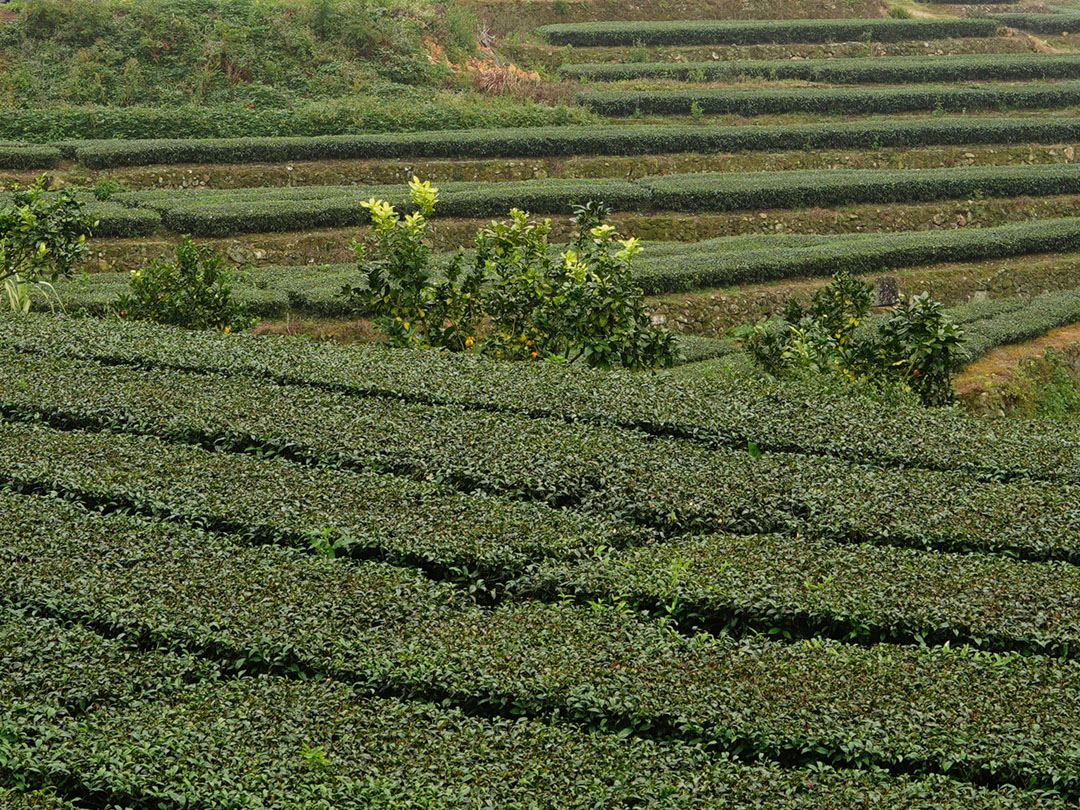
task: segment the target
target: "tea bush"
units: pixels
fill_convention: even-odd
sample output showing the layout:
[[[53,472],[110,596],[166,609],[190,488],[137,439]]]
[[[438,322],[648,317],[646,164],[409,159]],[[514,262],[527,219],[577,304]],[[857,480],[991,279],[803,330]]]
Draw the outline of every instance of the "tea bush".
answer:
[[[1021,109],[1052,109],[1076,106],[1080,101],[1080,81],[1063,81],[1045,83],[985,85],[930,84],[909,86],[819,87],[732,89],[593,91],[579,93],[576,98],[583,105],[602,115],[610,116],[657,115],[690,115],[691,106],[696,104],[703,113],[747,116],[791,113],[884,115],[907,112]]]
[[[60,164],[61,157],[60,149],[50,146],[18,145],[0,145],[0,169],[17,170],[30,169],[53,168]]]
[[[909,39],[935,39],[955,37],[982,37],[995,35],[999,23],[988,19],[873,19],[711,20],[590,22],[548,25],[539,29],[539,33],[549,44],[579,47],[610,46],[630,46],[639,42],[647,46],[666,45],[682,46],[732,44],[840,42],[862,40],[891,42]]]
[[[666,435],[656,426],[603,423],[590,411],[527,411],[516,401],[499,413],[464,400],[441,406],[390,399],[401,391],[355,392],[321,389],[301,380],[285,383],[254,373],[228,375],[204,366],[191,371],[2,352],[9,376],[0,382],[5,419],[48,423],[58,428],[140,433],[207,448],[272,455],[343,472],[319,477],[327,493],[317,497],[318,480],[300,485],[304,465],[277,471],[260,486],[251,467],[237,463],[247,496],[228,495],[228,488],[172,504],[173,509],[196,509],[205,520],[245,536],[294,540],[316,525],[359,540],[399,560],[406,554],[435,566],[478,556],[488,564],[514,569],[528,547],[537,555],[559,557],[604,536],[604,520],[613,546],[703,532],[802,534],[836,542],[1001,554],[1035,560],[1080,561],[1080,545],[1068,530],[1074,524],[1077,472],[1070,445],[1076,429],[1064,427],[1038,436],[1031,448],[1013,449],[1031,434],[1026,426],[994,427],[1004,437],[998,455],[973,464],[968,457],[995,435],[965,437],[961,430],[981,424],[945,408],[931,411],[910,401],[857,422],[864,401],[836,398],[827,386],[771,385],[755,398],[661,376],[657,383],[686,402],[703,390],[724,397],[724,408],[770,407],[761,430],[725,444]],[[944,423],[954,444],[947,458],[920,456],[916,445],[870,454],[868,441],[861,442],[862,455],[843,459],[810,442],[812,421],[797,411],[814,392],[829,398],[831,419],[867,433],[876,428],[904,435],[907,425]],[[570,509],[587,523],[538,519],[538,526],[567,529],[566,542],[554,541],[548,532],[520,529],[528,511],[486,508],[495,502],[480,497],[473,512],[462,501],[431,500],[454,510],[445,517],[420,518],[421,492],[399,480],[372,489],[370,475],[387,473],[464,492]],[[16,453],[4,467],[9,478],[49,487],[75,487],[109,504],[122,495],[154,514],[156,497],[147,472],[115,474],[109,487],[85,475],[57,478],[46,460],[23,461]],[[494,364],[479,357],[383,349],[393,366],[430,375],[441,366],[475,370]],[[370,493],[372,510],[399,497],[415,504],[405,517],[373,522],[367,507],[332,507],[333,493]],[[502,519],[518,527],[499,564],[499,543],[481,529]],[[226,460],[210,463],[188,457],[172,476],[183,476],[186,469],[219,470]],[[55,439],[56,460],[92,453],[88,443],[78,442],[67,450]],[[309,493],[304,507],[284,508],[290,486]],[[632,393],[642,375],[625,373],[629,384],[600,394]],[[896,511],[891,493],[902,491],[912,511]],[[786,449],[767,431],[787,425]],[[254,515],[262,499],[278,505],[272,514]],[[454,527],[469,513],[480,533]],[[149,450],[141,455],[148,470],[163,468]],[[39,446],[15,433],[8,446]],[[754,380],[747,374],[731,385],[753,390]],[[460,537],[438,549],[433,543],[450,532]],[[137,443],[126,442],[132,460],[140,453]],[[759,443],[770,449],[754,454],[746,449]],[[581,374],[588,368],[546,367]],[[1066,463],[1052,468],[1053,450]],[[495,383],[505,383],[514,376],[504,371]],[[320,421],[310,422],[309,413],[318,407]],[[527,364],[501,363],[509,371]],[[458,384],[479,388],[467,377]]]
[[[594,730],[615,713],[589,700],[577,712],[598,711],[586,730],[548,716],[533,719],[508,711],[476,713],[411,697],[449,688],[452,681],[413,687],[408,698],[371,697],[367,689],[332,678],[313,680],[267,676],[236,678],[221,660],[200,660],[191,654],[140,653],[79,627],[8,610],[0,625],[0,650],[8,664],[0,688],[4,700],[26,708],[5,739],[6,764],[17,774],[77,785],[113,804],[135,792],[151,801],[192,803],[204,795],[239,806],[256,794],[269,807],[307,807],[326,803],[342,810],[442,810],[461,803],[457,795],[447,798],[446,776],[468,781],[469,803],[517,809],[542,800],[566,810],[588,810],[600,795],[607,808],[647,807],[689,807],[720,804],[786,810],[797,795],[803,810],[858,805],[868,798],[904,810],[925,806],[928,796],[943,810],[1058,810],[1065,802],[1027,792],[974,787],[941,775],[895,776],[880,770],[835,770],[818,764],[803,770],[762,761],[748,763],[680,741],[653,741],[647,731],[627,734],[613,717],[599,734]],[[603,632],[657,645],[674,654],[682,646],[610,610],[522,610],[498,616],[499,639],[515,619],[532,633],[546,617],[554,632],[582,636],[582,644],[599,644]],[[11,810],[72,810],[75,805],[31,793],[2,791],[0,795]],[[481,617],[471,614],[457,628],[470,655],[482,649],[473,642]],[[786,666],[813,674],[819,665],[809,649]],[[975,669],[942,655],[932,666],[965,674]],[[744,654],[764,666],[781,667],[767,647]],[[1009,664],[1010,683],[1037,676]],[[505,649],[515,659],[528,658],[527,643]],[[153,766],[169,755],[177,765],[165,770]],[[612,693],[633,687],[635,682],[605,685]],[[846,654],[845,645],[828,645],[828,655]],[[27,695],[27,681],[49,691]],[[398,626],[411,632],[424,627],[403,620]],[[877,668],[861,674],[860,685],[877,675]],[[1002,662],[984,656],[982,671]]]
[[[1074,11],[1062,11],[1055,13],[1002,12],[987,14],[988,18],[999,24],[1016,28],[1029,32],[1056,35],[1070,32],[1075,33],[1080,31],[1080,15]]]
[[[563,65],[558,72],[565,78],[587,81],[612,81],[632,79],[655,78],[703,81],[741,77],[759,77],[770,80],[794,79],[807,81],[846,84],[866,83],[907,85],[922,82],[1046,79],[1074,79],[1080,77],[1080,55],[1074,54],[965,54],[953,56],[903,56],[884,59],[846,58],[786,60],[754,60],[691,62],[664,62],[621,64],[579,64]]]
[[[436,130],[493,127],[579,125],[597,122],[597,116],[582,108],[564,105],[550,106],[500,97],[478,97],[463,93],[420,91],[401,88],[387,96],[361,95],[316,102],[299,102],[292,107],[262,106],[253,110],[247,103],[224,103],[205,105],[182,103],[166,106],[61,106],[9,111],[0,119],[0,139],[41,143],[72,140],[176,138],[221,138],[287,136],[336,136],[407,130]]]
[[[903,469],[962,471],[979,481],[1080,482],[1080,450],[1075,429],[1047,423],[1034,432],[1026,425],[992,424],[949,409],[932,411],[902,403],[885,406],[853,397],[827,386],[807,386],[797,380],[769,380],[738,375],[695,379],[565,367],[557,364],[496,363],[463,353],[409,352],[377,346],[340,347],[312,342],[272,341],[207,332],[183,333],[148,324],[33,315],[29,318],[0,317],[0,346],[6,347],[5,362],[32,366],[36,389],[8,388],[8,396],[43,405],[46,394],[68,404],[91,397],[106,415],[122,385],[161,424],[174,425],[179,435],[213,434],[220,422],[210,414],[215,407],[243,419],[247,435],[262,433],[264,445],[296,446],[299,430],[320,457],[351,456],[361,442],[349,448],[350,423],[314,424],[305,420],[305,401],[325,402],[320,407],[355,420],[358,412],[346,399],[321,399],[326,392],[368,397],[366,407],[383,398],[409,403],[444,406],[462,419],[454,424],[479,440],[505,431],[478,424],[478,412],[564,418],[577,424],[624,427],[637,436],[679,436],[707,448],[746,448],[749,441],[765,452],[791,452]],[[83,375],[77,361],[95,359],[156,370],[197,368],[201,375],[166,375],[163,382],[134,381],[145,374],[95,366]],[[172,403],[181,411],[164,418],[160,388],[191,385],[192,399],[207,403],[193,417],[187,403]],[[256,380],[297,385],[292,392],[278,384],[265,389],[248,379],[227,394],[221,379],[241,372]],[[406,448],[414,447],[419,425],[431,423],[427,411],[401,431]],[[372,436],[385,438],[389,418],[381,412],[372,416]],[[423,432],[432,436],[438,453],[446,454],[445,432],[429,424]],[[76,374],[83,382],[79,400],[71,400],[63,380]],[[919,441],[930,430],[943,438],[931,455]],[[14,355],[15,351],[52,356],[53,360]]]
[[[529,127],[313,137],[158,139],[112,140],[63,144],[68,157],[89,168],[100,169],[154,164],[273,162],[300,160],[378,159],[399,158],[540,157],[591,154],[660,154],[670,152],[754,151],[980,144],[1051,143],[1080,141],[1080,120],[1065,117],[907,119],[808,124],[733,126],[695,125],[652,125]]]
[[[446,184],[435,216],[485,218],[500,215],[515,207],[537,214],[571,214],[575,206],[600,197],[615,211],[726,211],[746,209],[795,208],[863,203],[915,202],[983,196],[1059,195],[1080,193],[1080,167],[1076,164],[977,166],[920,170],[856,169],[792,170],[764,172],[696,173],[652,176],[633,181],[610,179],[543,179],[492,184],[470,181]],[[273,232],[362,225],[371,219],[364,204],[374,196],[408,212],[416,207],[399,186],[306,186],[199,190],[184,189],[143,191],[114,194],[106,204],[160,214],[162,225],[175,232],[207,236],[226,236],[241,232]]]

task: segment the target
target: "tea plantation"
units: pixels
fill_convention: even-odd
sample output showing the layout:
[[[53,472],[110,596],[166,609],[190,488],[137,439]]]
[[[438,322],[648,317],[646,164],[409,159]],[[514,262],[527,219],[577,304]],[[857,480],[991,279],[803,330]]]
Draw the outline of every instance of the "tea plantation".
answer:
[[[530,795],[550,806],[696,806],[717,801],[898,806],[1052,806],[1075,798],[1077,766],[1070,743],[1080,678],[1075,662],[1078,444],[1074,430],[1024,424],[992,429],[971,416],[837,400],[808,407],[807,392],[787,383],[749,386],[501,364],[398,350],[228,336],[42,315],[4,318],[0,331],[5,370],[0,400],[5,515],[5,772],[16,785],[53,786],[73,800],[104,796],[138,806],[238,806],[258,795],[269,806],[303,806],[329,795],[342,807],[384,802],[529,806]]]
[[[597,810],[730,808],[734,810],[1064,810],[1080,803],[1080,275],[1080,6],[852,0],[383,0],[17,0],[0,6],[0,661],[0,810]],[[930,408],[916,378],[933,373],[925,357],[940,358],[940,376],[990,367],[1002,413],[973,401]],[[89,238],[70,247],[70,267],[27,287],[32,262],[62,261],[30,212],[58,200],[85,214]],[[1052,397],[1059,418],[1008,417],[1009,383],[1036,356],[1054,368],[1024,412]],[[602,311],[579,355],[542,348],[570,311]],[[195,288],[138,298],[138,284],[181,264],[189,250]],[[623,326],[660,361],[610,363]],[[388,255],[422,281],[421,307],[395,309],[403,286]],[[166,297],[207,318],[209,329],[184,328],[161,314]],[[815,342],[814,325],[865,295],[864,309]],[[543,316],[523,324],[506,315],[524,289]],[[536,268],[602,292],[576,298]],[[915,310],[936,328],[910,338]],[[396,250],[367,265],[372,243]],[[19,188],[40,180],[32,206]]]

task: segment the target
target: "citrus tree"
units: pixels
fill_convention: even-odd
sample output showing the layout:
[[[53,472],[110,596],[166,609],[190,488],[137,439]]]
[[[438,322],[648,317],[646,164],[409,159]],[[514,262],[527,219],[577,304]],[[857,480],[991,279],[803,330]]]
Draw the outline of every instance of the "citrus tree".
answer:
[[[50,193],[45,191],[42,177],[24,189],[14,188],[7,200],[0,204],[0,282],[3,286],[10,310],[25,312],[29,310],[31,292],[36,289],[48,294],[52,291],[51,283],[59,278],[71,275],[80,259],[86,255],[86,241],[93,223],[83,210],[82,203],[68,192]]]
[[[654,327],[645,309],[644,295],[633,279],[632,262],[641,249],[636,239],[622,239],[607,221],[610,211],[600,202],[575,207],[576,234],[569,248],[560,252],[549,243],[550,220],[534,221],[523,210],[513,209],[508,220],[493,223],[477,232],[474,254],[467,260],[461,251],[444,268],[435,265],[426,233],[438,199],[438,189],[414,177],[409,187],[414,212],[403,215],[389,202],[373,199],[363,204],[372,217],[372,235],[354,246],[366,283],[343,289],[360,311],[373,314],[387,341],[397,345],[426,345],[460,351],[471,350],[504,359],[583,363],[597,367],[621,366],[636,369],[673,365],[676,355],[674,339],[667,331]]]

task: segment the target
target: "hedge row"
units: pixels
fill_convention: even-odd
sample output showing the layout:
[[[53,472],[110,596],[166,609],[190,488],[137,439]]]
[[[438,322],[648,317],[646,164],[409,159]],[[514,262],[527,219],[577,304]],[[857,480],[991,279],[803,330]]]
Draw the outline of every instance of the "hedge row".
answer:
[[[198,808],[200,798],[212,794],[222,806],[245,807],[257,795],[261,806],[276,808],[331,807],[341,810],[454,810],[489,807],[524,810],[539,806],[556,810],[612,809],[683,810],[719,805],[734,810],[824,810],[837,807],[887,807],[891,810],[919,810],[930,800],[944,810],[1048,810],[1067,806],[1062,801],[1028,792],[981,789],[941,777],[899,777],[876,773],[816,768],[812,771],[738,762],[684,745],[585,733],[559,724],[479,718],[451,708],[387,698],[369,698],[341,683],[248,679],[195,686],[167,702],[95,712],[82,724],[82,732],[56,747],[60,774],[86,775],[95,789],[130,792]],[[133,734],[140,744],[117,744]],[[162,769],[162,760],[177,764]]]
[[[96,237],[125,237],[130,238],[150,235],[162,225],[161,217],[156,211],[127,207],[111,201],[88,203],[85,208],[86,214],[94,220],[95,224],[92,229],[92,235]]]
[[[827,275],[843,270],[854,273],[870,273],[941,262],[974,261],[1047,252],[1080,250],[1080,218],[1026,222],[981,229],[881,233],[863,238],[830,241],[817,245],[726,253],[686,248],[688,253],[655,258],[641,262],[636,275],[637,282],[648,295],[678,292],[708,287]],[[771,195],[776,191],[762,184],[761,193]],[[897,186],[887,187],[887,193],[898,192]],[[831,170],[842,177],[840,170]],[[961,189],[962,183],[952,188]]]
[[[1033,298],[1023,306],[965,325],[965,341],[958,365],[971,363],[995,347],[1006,344],[1023,342],[1042,336],[1052,329],[1080,322],[1080,289],[1046,292]]]
[[[702,446],[746,448],[748,441],[763,449],[866,461],[878,465],[941,470],[962,469],[986,478],[1080,481],[1080,433],[1066,425],[1046,422],[993,424],[958,412],[860,400],[845,390],[743,376],[686,379],[529,364],[491,362],[472,355],[439,355],[360,345],[345,347],[305,340],[262,340],[251,336],[198,333],[152,325],[35,314],[24,318],[0,314],[0,345],[19,350],[166,368],[192,368],[224,374],[245,374],[290,385],[295,384],[357,396],[386,397],[414,403],[451,405],[465,409],[632,428],[653,436],[680,436]],[[932,453],[925,451],[926,436],[938,436]]]
[[[289,463],[169,445],[146,437],[57,431],[33,426],[0,424],[1,479],[23,491],[60,492],[84,502],[121,506],[147,516],[162,515],[221,530],[245,540],[307,546],[312,525],[328,532],[330,540],[353,540],[352,554],[373,552],[401,564],[418,563],[433,574],[489,591],[525,571],[530,562],[558,560],[556,575],[546,574],[553,595],[582,585],[573,557],[600,548],[640,545],[639,533],[615,523],[588,522],[576,516],[486,497],[475,505],[460,496],[442,495],[394,479],[299,467]],[[1044,615],[1047,604],[1080,587],[1080,576],[1073,567],[977,555],[963,556],[868,545],[839,545],[813,538],[836,533],[837,510],[826,495],[842,500],[859,487],[849,479],[860,470],[827,469],[812,493],[805,460],[779,466],[770,459],[750,480],[733,465],[714,472],[744,479],[744,494],[729,486],[726,494],[766,522],[769,508],[778,525],[793,510],[805,516],[788,537],[769,536],[694,538],[690,543],[714,551],[724,545],[731,553],[711,557],[732,567],[728,575],[712,582],[725,599],[695,613],[712,624],[796,628],[800,632],[878,639],[956,640],[994,648],[1061,652],[1080,639],[1080,608],[1057,607],[1050,623]],[[954,516],[995,504],[997,525],[1035,506],[1062,512],[1064,505],[1016,497],[1016,488],[992,487],[984,496],[964,490],[936,503],[931,487],[965,486],[963,480],[906,476],[913,484],[907,506],[918,513],[942,509],[936,531],[973,529],[1001,539],[989,518],[976,527]],[[905,486],[900,480],[867,475],[862,499],[869,503]],[[1070,544],[1068,529],[1043,518],[1043,548]],[[810,590],[804,583],[817,577],[841,580],[829,589]],[[623,591],[614,580],[591,592],[608,597]],[[784,503],[783,475],[795,481],[792,502]],[[970,531],[967,546],[985,547],[991,543]],[[654,593],[653,604],[670,603],[670,594]],[[787,566],[768,564],[776,554],[787,559]],[[662,578],[671,571],[670,560],[657,570]],[[753,498],[770,502],[759,509]],[[604,556],[605,564],[624,558]],[[755,587],[741,587],[748,576]],[[809,553],[815,563],[803,565]]]
[[[1045,55],[1041,54],[967,54],[956,56],[906,56],[871,59],[859,58],[715,61],[696,62],[604,63],[563,65],[559,70],[561,77],[586,81],[608,81],[655,78],[699,81],[729,79],[744,76],[779,80],[790,79],[841,84],[905,84],[931,82],[1080,78],[1080,54]]]
[[[120,641],[108,639],[76,624],[53,621],[4,604],[0,609],[0,709],[0,727],[19,727],[21,731],[33,730],[33,723],[50,715],[83,711],[97,702],[112,703],[141,698],[152,699],[168,693],[178,680],[212,674],[215,668],[209,663],[197,663],[183,656],[164,652],[140,652]],[[0,548],[6,562],[16,551],[5,542]],[[20,706],[33,708],[25,713],[19,710]]]
[[[304,467],[279,458],[259,459],[249,455],[217,453],[197,447],[168,443],[153,437],[55,430],[20,423],[0,423],[0,447],[6,448],[0,466],[0,478],[10,485],[36,490],[65,492],[94,505],[124,504],[143,513],[225,531],[248,541],[306,545],[324,529],[330,532],[330,541],[345,540],[354,556],[374,556],[400,564],[418,564],[448,576],[453,569],[517,574],[535,559],[568,557],[579,550],[635,542],[639,533],[571,512],[479,494],[466,496],[430,481],[416,481],[388,474],[349,472],[321,467]]]
[[[959,779],[1014,780],[1074,795],[1080,786],[1073,740],[1080,704],[1080,666],[1043,657],[989,658],[966,650],[852,647],[819,641],[787,645],[764,641],[701,643],[619,609],[557,604],[509,604],[490,610],[455,606],[452,592],[377,563],[358,564],[299,555],[273,547],[247,548],[213,535],[116,516],[88,515],[66,504],[9,496],[0,498],[6,519],[0,535],[13,560],[0,571],[0,584],[10,599],[27,604],[45,603],[64,615],[78,615],[141,639],[209,651],[224,664],[278,669],[291,667],[409,696],[472,706],[506,715],[560,717],[598,728],[670,728],[675,736],[767,758],[944,773]]]
[[[1054,251],[1080,251],[1080,219],[1034,221],[979,229],[863,235],[852,234],[824,240],[776,240],[775,247],[740,249],[737,243],[720,240],[681,244],[659,243],[647,246],[635,270],[637,284],[650,296],[717,286],[827,275],[843,268],[853,273],[870,273],[948,261],[976,261]],[[233,293],[255,316],[278,319],[290,312],[327,317],[345,317],[354,310],[339,294],[343,285],[361,283],[354,265],[332,265],[316,267],[268,267],[239,275]],[[57,293],[69,311],[99,315],[108,312],[120,295],[129,291],[128,273],[95,273],[56,283]],[[683,359],[691,361],[707,350],[683,339]],[[996,306],[1009,299],[993,299]],[[1012,342],[1003,332],[1001,342]],[[1015,299],[1016,309],[1025,302]]]
[[[238,272],[233,284],[233,294],[254,315],[267,318],[282,318],[291,312],[325,317],[345,317],[354,313],[355,307],[340,296],[342,286],[364,284],[354,263],[329,265],[277,266],[260,267],[250,272]],[[643,280],[649,277],[654,260],[675,256],[686,262],[710,262],[718,249],[740,253],[772,246],[805,245],[821,242],[836,241],[836,237],[807,237],[802,235],[787,234],[766,236],[753,235],[721,238],[696,244],[660,242],[648,243],[639,271]],[[130,291],[130,274],[125,272],[84,273],[55,283],[56,291],[69,312],[99,315],[111,313],[119,296]],[[698,340],[686,335],[676,337],[682,350],[681,357],[688,362],[726,353],[728,344],[707,339]],[[854,239],[858,235],[842,235]]]
[[[963,325],[986,319],[993,318],[1024,308],[1029,300],[1021,296],[1007,297],[975,300],[950,308],[950,317],[954,323]]]
[[[803,537],[716,534],[686,538],[619,551],[593,554],[577,564],[547,561],[534,570],[523,590],[549,595],[571,593],[583,599],[609,598],[613,593],[633,605],[668,612],[692,626],[702,622],[715,632],[724,628],[775,633],[778,629],[805,637],[815,633],[861,642],[906,640],[929,644],[964,643],[992,648],[1071,654],[1076,629],[1062,614],[1063,625],[1054,630],[1046,625],[1046,610],[1057,611],[1080,581],[1075,566],[1011,561],[980,555],[935,555],[908,549],[842,545]]]
[[[599,198],[616,211],[672,210],[692,212],[877,203],[921,202],[977,195],[996,196],[1056,195],[1080,192],[1080,166],[1071,163],[1027,166],[985,166],[912,170],[804,170],[765,172],[679,174],[648,177],[639,181],[563,179],[513,182],[497,184],[451,183],[442,188],[438,216],[483,218],[503,216],[516,206],[537,215],[570,213],[574,204]],[[110,200],[132,208],[159,212],[163,226],[177,232],[220,237],[242,232],[296,231],[322,227],[348,227],[367,223],[371,216],[361,205],[372,197],[386,199],[407,211],[412,206],[400,186],[313,186],[194,191],[186,190],[123,193]]]
[[[987,15],[990,19],[998,24],[1021,29],[1030,32],[1057,35],[1072,32],[1080,32],[1080,13],[1073,12],[1051,13],[1038,13],[1006,12]]]
[[[57,166],[61,159],[61,153],[57,148],[50,146],[14,145],[0,144],[0,169],[9,170],[42,169],[53,168]]]
[[[714,359],[731,355],[740,351],[738,345],[732,340],[722,339],[691,335],[676,335],[675,339],[679,355],[677,364],[682,365]]]
[[[343,285],[363,285],[355,265],[337,265],[283,267],[279,266],[260,267],[251,272],[239,272],[233,284],[233,294],[255,317],[282,318],[292,312],[323,317],[345,317],[355,313],[355,306],[341,297]],[[683,253],[695,247],[687,244],[654,243],[647,246],[646,259],[637,270],[640,283],[651,292],[682,288],[679,273],[674,272],[675,267],[688,274],[696,265],[712,265],[717,250],[722,247],[736,249],[744,242],[749,245],[761,240],[735,238],[729,241],[725,238],[701,243],[701,251]],[[58,281],[54,287],[69,313],[104,315],[114,311],[118,297],[130,291],[130,274],[125,272],[86,273]],[[675,337],[680,345],[682,359],[687,362],[727,353],[728,343],[682,335]],[[780,244],[788,242],[799,245],[815,241],[796,238],[772,240]],[[746,251],[741,249],[726,258],[733,262]],[[663,265],[664,271],[654,273],[652,267]],[[669,258],[678,257],[678,264]]]
[[[716,211],[773,208],[787,209],[860,203],[891,203],[918,202],[969,197],[973,195],[1009,197],[1080,193],[1080,164],[1050,164],[1028,166],[980,166],[911,170],[859,170],[837,169],[731,173],[706,173],[656,176],[643,179],[637,184],[648,190],[651,207],[657,210],[694,211]]]
[[[645,154],[786,149],[853,148],[991,143],[1066,142],[1080,140],[1080,118],[942,118],[930,120],[863,121],[781,126],[711,126],[707,125],[559,127],[299,138],[174,139],[101,141],[71,145],[72,157],[87,167],[97,169],[154,164],[272,162],[349,159],[526,157],[569,156],[587,154]]]
[[[0,608],[0,741],[0,785],[17,785],[20,791],[0,790],[0,806],[8,810],[76,810],[86,804],[72,805],[53,795],[47,786],[56,784],[54,766],[59,764],[48,748],[71,733],[79,715],[99,704],[111,709],[135,700],[158,700],[184,682],[216,675],[218,668],[213,663],[162,652],[140,652],[121,641],[109,640],[78,625],[57,622],[5,606]],[[86,797],[77,780],[62,785],[62,794],[79,800]],[[16,550],[0,545],[0,558],[6,562]]]
[[[152,138],[214,138],[348,135],[430,129],[435,130],[528,126],[580,125],[595,122],[587,111],[563,105],[557,106],[487,98],[476,101],[467,97],[451,95],[424,100],[413,96],[399,100],[365,97],[307,104],[289,108],[253,108],[244,104],[110,107],[41,107],[25,110],[7,110],[0,120],[0,139],[17,142],[52,143],[69,140]]]
[[[324,633],[347,614],[352,636],[377,638],[399,632],[410,622],[433,620],[457,611],[466,600],[458,590],[420,576],[417,572],[376,561],[341,561],[276,545],[252,545],[177,525],[102,514],[50,498],[0,493],[9,524],[0,533],[0,547],[7,558],[3,577],[5,597],[14,605],[43,606],[61,616],[84,617],[103,629],[125,630],[167,643],[170,637],[182,637],[193,649],[220,650],[228,665],[283,665],[296,661],[321,627]],[[24,556],[17,545],[37,531],[38,550]],[[235,618],[222,622],[213,619],[223,619],[230,606]]]
[[[209,661],[139,652],[80,629],[6,610],[0,616],[0,690],[6,707],[23,700],[28,708],[18,725],[7,715],[3,768],[26,782],[52,783],[75,795],[92,794],[98,803],[120,803],[136,795],[147,805],[200,807],[208,795],[229,806],[244,806],[257,794],[266,807],[332,806],[349,810],[390,807],[435,810],[486,805],[524,810],[540,797],[553,808],[692,807],[719,802],[731,807],[789,808],[794,794],[806,810],[877,802],[914,810],[932,796],[940,807],[1003,810],[1061,808],[1063,803],[1033,794],[983,790],[941,777],[906,778],[859,771],[840,773],[819,766],[812,771],[743,764],[681,744],[585,733],[562,724],[470,717],[456,709],[391,698],[373,699],[342,683],[262,678],[226,680],[216,676]],[[0,799],[9,810],[72,810],[72,805],[44,795],[0,790]],[[68,715],[69,699],[93,695],[78,718]],[[195,671],[200,680],[185,683],[181,675]]]
[[[370,213],[361,205],[373,196],[385,199],[407,211],[413,207],[403,186],[315,186],[311,187],[253,188],[226,190],[151,192],[133,192],[116,195],[113,199],[124,205],[159,211],[164,226],[174,231],[202,236],[225,236],[240,232],[292,231],[328,227],[347,227],[370,223]],[[478,182],[450,183],[440,188],[440,201],[436,214],[448,217],[497,217],[516,207],[538,214],[569,214],[575,204],[601,198],[615,210],[630,211],[647,210],[649,203],[649,189],[625,181],[600,179],[576,180],[556,179],[492,184]]]
[[[891,42],[912,39],[928,39],[993,36],[1000,23],[993,20],[973,19],[826,19],[733,21],[729,20],[649,21],[592,22],[550,25],[539,28],[538,33],[550,44],[578,47],[648,45],[742,45],[766,43],[805,43],[865,40]]]
[[[282,318],[291,312],[324,317],[347,317],[355,312],[355,306],[341,297],[343,285],[355,286],[364,284],[355,264],[334,265],[274,266],[260,267],[250,272],[238,271],[233,283],[233,296],[247,307],[249,314],[264,318]],[[113,313],[118,296],[130,293],[130,272],[94,272],[59,280],[54,287],[68,312],[99,316]]]
[[[247,377],[136,368],[3,351],[8,380],[0,382],[0,412],[28,419],[44,418],[61,427],[109,428],[216,447],[282,452],[302,460],[366,472],[390,472],[479,492],[573,508],[605,520],[627,521],[664,536],[686,531],[789,532],[839,540],[931,548],[1001,551],[1030,558],[1078,560],[1074,486],[1026,482],[990,484],[967,475],[931,471],[882,469],[782,453],[759,458],[735,448],[718,449],[671,437],[649,437],[637,431],[449,406],[412,405],[386,398],[357,399],[347,394]],[[918,510],[895,510],[895,492]],[[457,546],[475,544],[479,555],[483,543],[466,537]],[[1072,477],[1063,464],[1057,475]]]
[[[744,116],[797,113],[834,114],[886,114],[938,110],[953,112],[989,109],[1050,109],[1080,105],[1080,82],[1063,81],[1010,85],[932,85],[871,87],[730,89],[607,91],[586,91],[576,95],[578,102],[605,116],[654,115],[727,114]]]

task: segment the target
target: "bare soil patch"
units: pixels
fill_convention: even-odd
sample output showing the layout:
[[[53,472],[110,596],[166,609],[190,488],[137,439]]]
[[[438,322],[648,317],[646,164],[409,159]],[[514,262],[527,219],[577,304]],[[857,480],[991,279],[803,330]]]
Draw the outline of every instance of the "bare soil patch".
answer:
[[[954,388],[961,399],[974,399],[994,388],[998,387],[1009,378],[1023,360],[1040,355],[1052,348],[1062,349],[1080,342],[1080,322],[1055,329],[1041,337],[1027,342],[1002,346],[993,349],[981,358],[961,371],[954,379]]]

